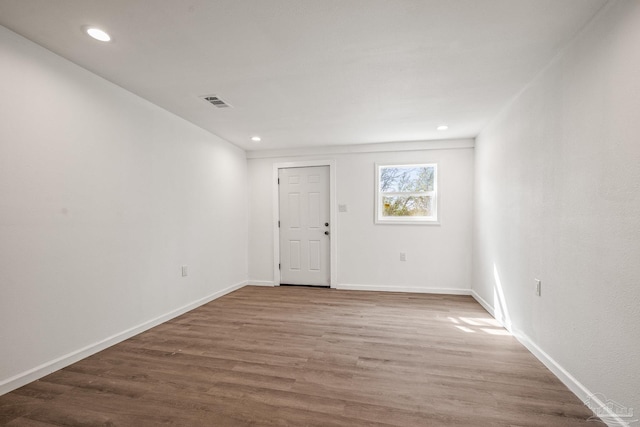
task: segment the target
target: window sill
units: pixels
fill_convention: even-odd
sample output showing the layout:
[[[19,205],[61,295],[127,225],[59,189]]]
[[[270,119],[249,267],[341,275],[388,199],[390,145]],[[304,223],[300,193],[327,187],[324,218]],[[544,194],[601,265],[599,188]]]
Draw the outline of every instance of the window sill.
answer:
[[[374,222],[375,225],[414,225],[439,226],[442,224],[436,220],[430,221],[432,220],[409,220],[405,219],[393,220],[382,220],[376,219]]]

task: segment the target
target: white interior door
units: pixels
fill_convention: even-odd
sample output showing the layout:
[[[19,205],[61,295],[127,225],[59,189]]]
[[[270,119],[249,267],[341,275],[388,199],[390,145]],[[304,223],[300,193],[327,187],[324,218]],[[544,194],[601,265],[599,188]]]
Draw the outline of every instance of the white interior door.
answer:
[[[280,284],[288,284],[330,286],[330,243],[329,174],[329,166],[318,166],[316,167],[306,167],[279,169],[280,255]]]

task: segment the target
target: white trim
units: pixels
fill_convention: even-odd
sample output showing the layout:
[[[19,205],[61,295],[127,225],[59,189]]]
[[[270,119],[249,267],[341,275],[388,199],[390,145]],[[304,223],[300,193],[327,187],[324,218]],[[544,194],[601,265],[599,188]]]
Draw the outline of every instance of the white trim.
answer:
[[[599,405],[599,410],[608,414],[605,421],[609,421],[606,425],[613,426],[622,426],[627,425],[628,421],[625,421],[609,409],[609,407],[574,377],[563,367],[541,348],[527,335],[513,326],[509,327],[500,319],[495,317],[495,309],[474,290],[470,293],[474,299],[484,308],[527,349],[541,362],[571,391],[583,402],[589,399]]]
[[[279,253],[280,255],[279,241],[280,240],[278,223],[279,217],[279,187],[277,182],[278,178],[278,169],[302,167],[329,166],[329,194],[330,216],[330,228],[331,232],[330,239],[330,287],[334,287],[337,282],[337,239],[338,233],[336,191],[336,161],[332,159],[330,160],[321,160],[299,161],[276,163],[273,164],[272,187],[273,231],[273,254],[274,258],[273,267],[274,286],[280,286]]]
[[[220,297],[245,286],[248,282],[244,281],[221,290],[203,298],[197,300],[150,320],[79,349],[30,369],[0,382],[0,396],[81,360],[129,338],[183,314]]]
[[[472,137],[459,139],[443,140],[412,141],[372,143],[349,145],[322,146],[292,149],[262,150],[254,150],[245,152],[247,159],[259,159],[285,157],[292,157],[316,155],[326,156],[344,154],[391,152],[416,151],[428,150],[471,149],[475,147],[475,139]]]
[[[457,288],[438,288],[418,287],[396,286],[373,285],[353,284],[339,284],[334,287],[340,290],[377,291],[388,292],[417,293],[438,294],[461,295],[471,295],[471,289]]]
[[[495,311],[493,307],[485,300],[474,290],[471,291],[471,296],[488,312],[491,316],[495,318]]]
[[[273,287],[277,285],[272,281],[251,280],[250,280],[249,280],[247,285],[250,286],[254,286]]]

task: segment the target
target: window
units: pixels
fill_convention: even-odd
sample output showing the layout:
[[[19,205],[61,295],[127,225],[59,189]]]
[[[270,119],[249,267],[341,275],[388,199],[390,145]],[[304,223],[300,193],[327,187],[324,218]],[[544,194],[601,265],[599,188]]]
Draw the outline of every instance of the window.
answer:
[[[405,224],[426,223],[437,224],[438,219],[437,210],[437,164],[408,164],[406,165],[376,165],[376,190],[375,223],[400,223]]]

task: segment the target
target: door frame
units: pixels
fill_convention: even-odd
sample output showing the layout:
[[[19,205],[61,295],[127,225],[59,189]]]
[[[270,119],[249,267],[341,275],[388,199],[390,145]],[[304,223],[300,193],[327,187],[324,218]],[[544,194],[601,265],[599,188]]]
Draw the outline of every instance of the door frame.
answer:
[[[329,166],[329,198],[330,220],[330,243],[329,247],[330,253],[329,261],[330,275],[330,287],[334,289],[337,285],[337,226],[336,183],[336,164],[335,160],[310,160],[308,161],[297,161],[278,163],[273,164],[272,192],[273,216],[273,245],[274,251],[273,268],[274,286],[280,286],[281,277],[279,268],[280,260],[280,230],[278,224],[280,215],[279,206],[279,187],[278,182],[279,169],[302,167]]]

